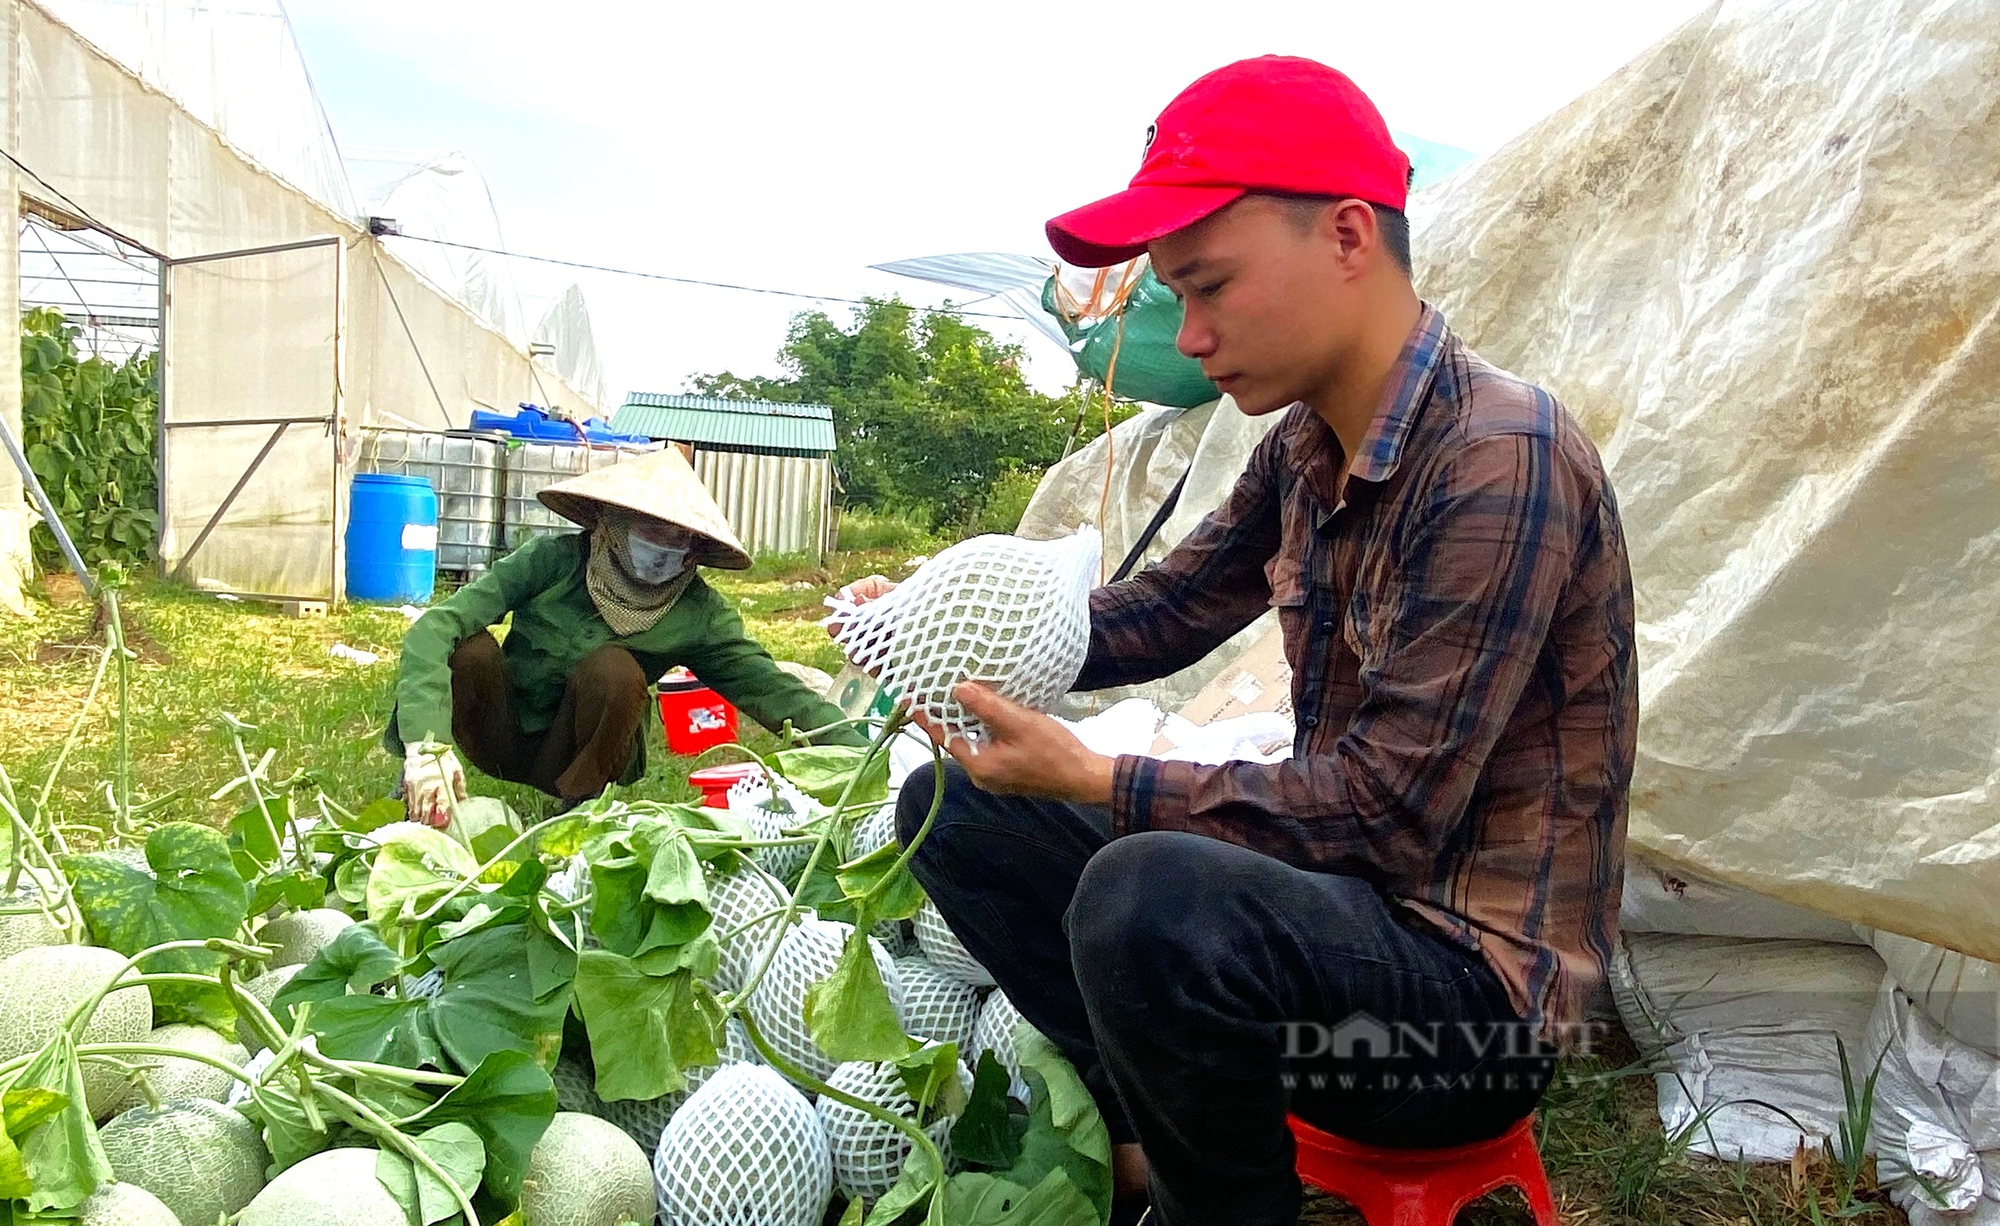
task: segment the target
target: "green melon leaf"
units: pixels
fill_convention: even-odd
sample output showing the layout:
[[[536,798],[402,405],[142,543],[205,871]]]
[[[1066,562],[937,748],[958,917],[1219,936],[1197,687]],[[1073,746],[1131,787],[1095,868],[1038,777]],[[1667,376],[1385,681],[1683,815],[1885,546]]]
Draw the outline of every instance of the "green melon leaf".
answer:
[[[813,1042],[835,1062],[899,1060],[911,1051],[912,1042],[903,1032],[893,1004],[874,959],[866,930],[858,927],[851,931],[832,975],[808,989],[804,1003],[804,1019]]]
[[[710,1017],[699,996],[693,973],[685,968],[661,975],[649,974],[631,959],[605,950],[589,950],[578,958],[575,983],[576,1001],[590,1039],[598,1096],[607,1101],[654,1098],[684,1088],[683,1069],[712,1065],[718,1059]],[[633,1035],[647,1035],[647,1042],[632,1042]]]
[[[254,877],[263,869],[275,864],[279,860],[280,845],[273,837],[273,830],[281,836],[291,816],[291,804],[288,798],[276,797],[246,806],[227,822],[227,841],[232,853],[232,859],[239,873],[246,878]]]
[[[262,914],[281,903],[294,910],[307,910],[323,906],[327,891],[326,882],[316,874],[300,868],[271,870],[256,878],[248,911],[252,915]]]
[[[809,796],[825,805],[838,804],[850,778],[859,770],[868,750],[843,746],[809,746],[779,751],[769,757],[777,772]],[[874,756],[848,796],[849,805],[876,805],[886,800],[888,794],[889,758],[885,752]]]
[[[899,844],[891,842],[869,854],[841,865],[835,876],[844,897],[863,901],[859,908],[872,921],[885,919],[898,920],[911,918],[921,909],[926,897],[922,888],[906,866],[898,867],[903,850]]]
[[[1052,1174],[1064,1173],[1067,1187],[1096,1208],[1098,1222],[1109,1213],[1112,1187],[1109,1136],[1094,1101],[1071,1065],[1049,1041],[1025,1022],[1013,1034],[1022,1076],[1030,1087],[1030,1108],[1027,1128],[1021,1137],[1018,1157],[995,1174],[1022,1188],[1033,1188],[1039,1195]]]
[[[193,823],[175,822],[159,826],[148,838],[144,849],[151,873],[143,872],[109,856],[94,854],[63,857],[63,865],[72,878],[76,898],[95,943],[129,956],[168,941],[235,936],[246,918],[250,892],[233,864],[227,842],[219,832]],[[219,985],[169,984],[150,984],[156,1023],[187,1022],[207,1025],[226,1035],[234,1033],[235,1010]],[[149,957],[142,970],[214,975],[224,955],[203,950],[178,950]]]
[[[1099,1226],[1105,1219],[1088,1197],[1073,1184],[1065,1170],[1053,1169],[1030,1189],[1011,1180],[984,1173],[966,1173],[953,1177],[945,1187],[945,1216],[955,1226]]]
[[[429,1226],[451,1218],[461,1212],[455,1195],[438,1178],[404,1155],[385,1149],[377,1156],[376,1177],[422,1226]],[[469,1199],[479,1186],[486,1163],[485,1146],[476,1132],[465,1123],[449,1122],[433,1127],[413,1137],[415,1144],[434,1160]]]
[[[552,1065],[560,1048],[563,1019],[570,1006],[571,993],[564,987],[539,1000],[533,990],[530,972],[531,929],[525,924],[514,924],[439,943],[428,950],[432,961],[443,972],[443,985],[429,1004],[430,1017],[441,1045],[461,1070],[475,1069],[494,1051],[519,1050],[546,1066]]]
[[[19,1145],[41,1125],[60,1114],[70,1101],[65,1093],[41,1087],[7,1089],[0,1102],[4,1102],[4,1126],[0,1126],[0,1207],[4,1207],[4,1202],[28,1197],[33,1189]]]
[[[487,1152],[483,1187],[508,1208],[516,1205],[528,1156],[557,1111],[554,1083],[542,1066],[520,1051],[505,1050],[492,1053],[461,1083],[427,1109],[404,1123],[408,1128],[456,1122],[467,1124],[478,1134]]]
[[[897,1182],[875,1204],[866,1217],[865,1226],[891,1226],[911,1210],[930,1201],[942,1185],[941,1174],[931,1160],[927,1150],[919,1148],[910,1151]]]
[[[273,998],[272,1007],[283,1018],[290,1018],[289,1007],[303,1001],[323,1001],[353,993],[366,993],[375,985],[391,979],[402,961],[371,928],[357,924],[344,928],[288,981]]]
[[[966,1108],[950,1132],[953,1154],[967,1162],[990,1168],[1007,1168],[1019,1159],[1022,1144],[1011,1125],[1007,1103],[1010,1077],[991,1051],[981,1052],[974,1075],[974,1088]]]
[[[29,1212],[73,1209],[89,1196],[99,1183],[113,1178],[113,1172],[100,1144],[86,1102],[81,1070],[74,1043],[65,1031],[47,1043],[8,1085],[9,1092],[49,1091],[65,1099],[61,1107],[18,1141],[19,1162],[31,1189],[23,1195]]]
[[[967,1108],[968,1101],[958,1076],[959,1063],[957,1043],[924,1042],[894,1062],[905,1088],[922,1113],[922,1122],[927,1124],[941,1113],[957,1117]]]

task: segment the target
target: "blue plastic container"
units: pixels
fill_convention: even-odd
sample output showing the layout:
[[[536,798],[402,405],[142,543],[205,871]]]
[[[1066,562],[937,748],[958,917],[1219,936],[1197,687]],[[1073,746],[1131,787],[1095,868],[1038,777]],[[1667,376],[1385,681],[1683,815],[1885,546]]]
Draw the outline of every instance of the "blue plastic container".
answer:
[[[426,603],[434,592],[436,570],[438,506],[435,492],[428,478],[386,474],[357,474],[353,479],[349,522],[346,534],[346,595],[351,600],[399,603]]]
[[[622,444],[646,445],[653,441],[646,436],[622,433],[614,430],[601,418],[592,417],[580,422],[550,417],[544,409],[523,401],[515,414],[475,409],[471,416],[471,429],[478,431],[500,431],[522,440],[555,444],[608,446]]]

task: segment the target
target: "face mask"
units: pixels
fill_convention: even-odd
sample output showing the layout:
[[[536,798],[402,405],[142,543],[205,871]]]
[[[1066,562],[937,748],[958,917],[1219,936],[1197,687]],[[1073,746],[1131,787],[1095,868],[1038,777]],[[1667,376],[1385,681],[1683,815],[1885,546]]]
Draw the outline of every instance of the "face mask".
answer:
[[[627,548],[631,560],[633,577],[643,582],[657,584],[671,580],[683,570],[689,549],[685,547],[672,547],[657,545],[635,534],[628,537]]]

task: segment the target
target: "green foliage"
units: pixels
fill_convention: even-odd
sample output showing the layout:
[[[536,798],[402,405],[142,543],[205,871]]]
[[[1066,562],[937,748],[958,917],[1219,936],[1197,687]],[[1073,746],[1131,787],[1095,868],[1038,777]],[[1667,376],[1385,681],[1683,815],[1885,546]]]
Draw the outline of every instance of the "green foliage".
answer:
[[[452,1218],[461,1212],[455,1195],[438,1178],[402,1154],[381,1150],[376,1162],[376,1176],[421,1226],[428,1226]],[[451,1121],[429,1129],[412,1139],[465,1192],[478,1188],[487,1161],[483,1142],[470,1126]]]
[[[891,551],[929,554],[943,545],[928,517],[919,510],[876,510],[861,505],[844,509],[840,517],[838,532],[838,548],[843,551]]]
[[[1018,526],[1039,485],[1042,474],[1039,469],[1008,468],[1000,474],[977,512],[968,520],[966,527],[970,534],[1012,534]]]
[[[22,316],[21,355],[23,445],[30,464],[87,563],[140,564],[152,558],[159,524],[156,503],[158,475],[156,449],[158,397],[157,354],[148,353],[118,365],[97,357],[81,358],[76,346],[77,329],[67,326],[57,308],[40,308]],[[37,525],[32,535],[38,562],[47,569],[63,565],[54,537],[45,526]]]
[[[160,826],[146,839],[145,852],[150,872],[139,870],[105,854],[65,856],[62,865],[71,877],[77,902],[95,942],[129,956],[170,941],[235,936],[244,922],[250,893],[232,861],[229,845],[219,832],[190,823],[176,822]],[[227,1035],[234,1032],[235,1010],[219,986],[168,982],[150,984],[156,1021],[205,1024]],[[174,950],[150,957],[144,971],[213,974],[222,963],[222,954],[204,950]]]
[[[1057,398],[1034,392],[1021,373],[1021,347],[999,341],[964,318],[936,312],[917,313],[897,299],[868,301],[845,329],[821,311],[796,315],[779,356],[786,378],[740,377],[727,372],[695,377],[691,386],[703,394],[831,404],[835,412],[837,473],[850,501],[876,510],[921,508],[944,522],[961,522],[984,506],[1003,473],[1037,472],[1058,460],[1089,407],[1080,388]],[[1093,425],[1085,420],[1080,437],[1092,437]]]
[[[36,1126],[8,1135],[19,1137],[19,1160],[30,1189],[23,1198],[28,1212],[75,1209],[99,1183],[112,1178],[113,1174],[87,1107],[80,1063],[71,1035],[66,1030],[58,1033],[6,1087],[10,1095],[22,1091],[49,1091],[64,1102],[52,1115],[44,1114]],[[0,1202],[0,1214],[8,1207]]]

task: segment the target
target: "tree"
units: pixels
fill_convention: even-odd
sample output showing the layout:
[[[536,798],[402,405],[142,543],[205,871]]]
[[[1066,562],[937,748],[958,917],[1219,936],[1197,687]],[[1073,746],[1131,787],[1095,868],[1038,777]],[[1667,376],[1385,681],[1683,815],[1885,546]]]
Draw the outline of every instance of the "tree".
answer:
[[[977,512],[1005,473],[1038,472],[1060,458],[1073,433],[1080,443],[1102,428],[1098,407],[1081,385],[1056,398],[1029,388],[1021,372],[1022,351],[952,313],[916,311],[898,299],[872,300],[856,309],[851,326],[844,329],[822,311],[795,315],[778,358],[785,377],[745,377],[726,372],[696,376],[689,385],[700,394],[833,406],[837,439],[836,470],[849,501],[878,509],[921,510],[944,522],[962,522]],[[1078,421],[1087,412],[1098,422]]]

